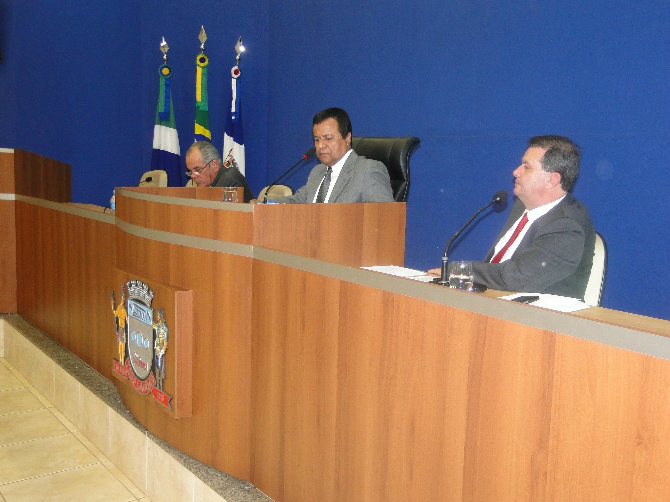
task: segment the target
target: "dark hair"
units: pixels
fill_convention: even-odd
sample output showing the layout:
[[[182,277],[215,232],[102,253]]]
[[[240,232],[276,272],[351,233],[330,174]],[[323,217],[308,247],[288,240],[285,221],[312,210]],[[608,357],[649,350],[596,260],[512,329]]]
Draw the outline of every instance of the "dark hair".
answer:
[[[561,176],[561,187],[565,192],[569,192],[574,188],[579,172],[580,160],[581,154],[579,146],[568,138],[556,135],[535,136],[529,140],[529,146],[534,147],[534,146],[547,149],[541,162],[543,170],[549,172],[558,172]]]
[[[338,130],[344,139],[350,133],[352,133],[352,127],[350,119],[346,111],[340,108],[328,108],[317,113],[313,119],[313,126],[321,123],[330,118],[335,118],[338,124]]]

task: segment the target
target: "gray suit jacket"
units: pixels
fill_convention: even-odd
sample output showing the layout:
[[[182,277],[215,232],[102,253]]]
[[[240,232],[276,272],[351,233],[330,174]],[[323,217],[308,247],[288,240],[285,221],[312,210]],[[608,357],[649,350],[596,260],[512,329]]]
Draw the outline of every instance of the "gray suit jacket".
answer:
[[[352,151],[344,165],[330,196],[328,202],[348,203],[359,202],[394,202],[388,171],[383,163],[360,156]],[[312,169],[305,186],[301,187],[295,194],[275,199],[276,203],[309,203],[313,201],[320,184],[328,168],[323,164],[319,164]]]
[[[595,231],[586,207],[568,193],[562,201],[545,215],[533,222],[510,260],[496,264],[488,263],[494,252],[493,246],[488,252],[484,262],[473,262],[474,280],[477,282],[498,290],[548,293],[583,299],[592,264],[595,240]],[[504,227],[496,239],[496,243],[522,214],[525,209],[521,201],[517,200]]]

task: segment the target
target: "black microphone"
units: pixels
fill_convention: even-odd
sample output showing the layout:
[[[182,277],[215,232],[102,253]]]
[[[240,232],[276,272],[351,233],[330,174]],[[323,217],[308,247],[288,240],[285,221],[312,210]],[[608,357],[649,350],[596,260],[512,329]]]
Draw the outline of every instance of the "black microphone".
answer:
[[[311,160],[314,156],[317,150],[313,147],[306,151],[302,158],[278,178],[269,185],[264,196],[263,203],[267,203],[268,194],[271,188],[276,185],[279,181],[289,174],[298,166],[305,161]]]
[[[450,247],[457,237],[461,234],[464,229],[468,227],[473,220],[483,211],[494,204],[499,205],[504,205],[508,199],[508,191],[502,190],[495,193],[491,202],[490,202],[475,213],[453,236],[446,246],[442,257],[441,276],[439,280],[433,281],[442,285],[448,285],[448,273],[447,269],[448,261],[448,255]]]
[[[151,182],[153,178],[153,177],[150,176],[141,181],[139,185],[141,186],[142,184]]]

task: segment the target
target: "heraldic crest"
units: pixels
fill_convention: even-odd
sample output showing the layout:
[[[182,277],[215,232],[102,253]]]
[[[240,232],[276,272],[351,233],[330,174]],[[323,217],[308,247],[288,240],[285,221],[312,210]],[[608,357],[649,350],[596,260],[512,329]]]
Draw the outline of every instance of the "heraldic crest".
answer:
[[[114,359],[113,369],[116,374],[130,381],[135,389],[142,394],[151,394],[159,403],[171,410],[171,396],[164,393],[165,369],[165,355],[168,349],[169,333],[163,309],[159,309],[154,313],[152,306],[154,293],[143,281],[131,280],[122,284],[119,304],[116,303],[113,290],[111,294],[111,307],[115,319],[118,359]]]

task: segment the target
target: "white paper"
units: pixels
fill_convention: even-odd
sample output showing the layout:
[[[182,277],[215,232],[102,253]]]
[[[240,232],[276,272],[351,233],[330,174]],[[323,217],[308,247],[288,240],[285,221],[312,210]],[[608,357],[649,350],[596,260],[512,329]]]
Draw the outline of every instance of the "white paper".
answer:
[[[424,282],[430,282],[434,277],[428,275],[423,271],[392,265],[387,266],[380,266],[360,267],[363,269],[374,271],[400,277],[408,278]]]
[[[549,309],[561,312],[574,312],[591,307],[578,299],[558,295],[534,293],[516,293],[514,294],[500,297],[500,298],[510,300],[522,296],[537,296],[540,298],[533,302],[527,303],[530,305]]]

